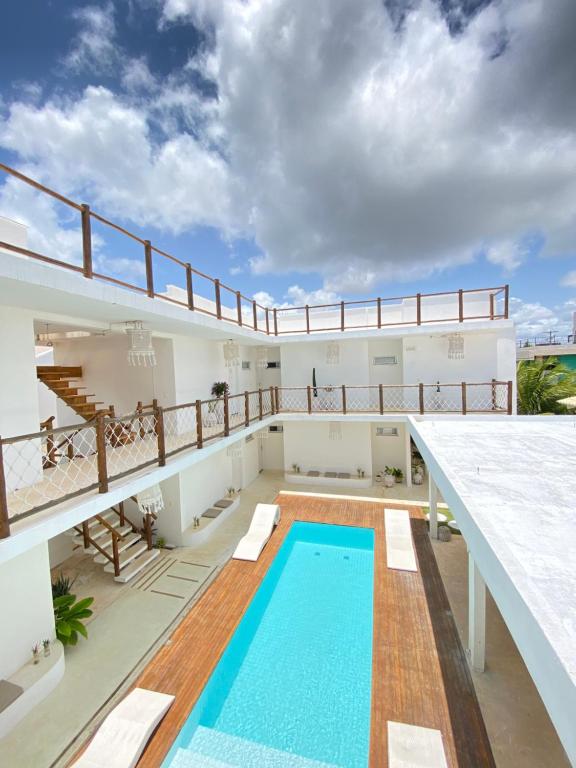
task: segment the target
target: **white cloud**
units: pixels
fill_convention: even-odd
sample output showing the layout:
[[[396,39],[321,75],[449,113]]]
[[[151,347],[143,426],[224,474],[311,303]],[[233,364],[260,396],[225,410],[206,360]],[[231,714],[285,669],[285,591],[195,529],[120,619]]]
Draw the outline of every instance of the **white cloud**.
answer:
[[[511,273],[517,269],[526,259],[528,255],[526,248],[520,243],[508,240],[504,240],[488,247],[486,251],[486,257],[488,261],[503,268],[506,272]]]
[[[576,270],[568,272],[561,280],[561,285],[567,287],[576,287]]]
[[[548,307],[538,302],[525,302],[518,298],[512,297],[510,301],[510,314],[516,324],[517,336],[522,337],[532,337],[546,334],[550,331],[559,335],[567,335],[573,332],[573,315],[576,310],[576,300],[569,300],[559,305]]]
[[[118,62],[119,52],[116,46],[116,33],[113,4],[109,2],[103,6],[90,5],[74,10],[72,16],[78,22],[80,29],[74,41],[71,49],[64,60],[66,66],[75,71],[89,70],[93,73],[109,73],[113,71]]]
[[[285,300],[281,302],[275,300],[274,296],[266,291],[259,291],[252,296],[259,304],[265,307],[275,307],[279,309],[295,307],[299,307],[307,305],[311,306],[336,303],[340,301],[340,296],[333,292],[322,289],[308,291],[297,285],[292,285],[287,290],[283,297]]]

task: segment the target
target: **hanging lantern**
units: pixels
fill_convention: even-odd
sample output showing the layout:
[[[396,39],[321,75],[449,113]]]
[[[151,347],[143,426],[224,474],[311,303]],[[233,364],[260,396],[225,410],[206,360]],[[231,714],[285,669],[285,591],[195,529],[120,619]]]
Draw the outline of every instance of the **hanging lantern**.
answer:
[[[329,422],[329,439],[334,441],[342,439],[342,428],[340,422]]]
[[[264,430],[260,430],[256,433],[256,437],[261,441],[268,439],[269,435],[268,429],[262,429]]]
[[[132,366],[151,367],[156,366],[156,358],[154,349],[152,345],[152,335],[150,330],[144,328],[142,322],[135,321],[127,324],[126,332],[130,340],[130,347],[128,353],[128,364]]]
[[[464,336],[460,333],[456,333],[448,335],[448,359],[464,359]]]
[[[143,515],[151,514],[156,515],[164,509],[164,502],[160,485],[156,484],[136,495],[138,508]]]
[[[225,366],[229,368],[236,367],[239,365],[240,359],[240,352],[238,343],[232,340],[229,340],[224,343],[223,349]]]
[[[258,368],[262,369],[266,369],[268,365],[268,351],[266,347],[259,346],[256,350],[256,364]]]
[[[339,343],[335,342],[328,342],[326,350],[326,363],[329,365],[338,365],[340,362],[340,347]]]

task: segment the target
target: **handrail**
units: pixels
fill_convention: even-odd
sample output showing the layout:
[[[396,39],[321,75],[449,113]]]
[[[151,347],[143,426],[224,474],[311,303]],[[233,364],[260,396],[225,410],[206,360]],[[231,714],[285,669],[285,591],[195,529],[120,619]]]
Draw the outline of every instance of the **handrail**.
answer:
[[[183,450],[194,449],[201,450],[208,441],[226,438],[231,434],[267,417],[283,414],[322,413],[332,417],[335,413],[392,414],[458,413],[464,415],[471,413],[513,413],[513,382],[494,380],[487,382],[392,384],[272,387],[162,408],[154,400],[152,410],[147,410],[139,403],[135,413],[119,417],[99,413],[93,421],[66,427],[44,429],[39,432],[0,439],[0,539],[10,535],[10,524],[68,499],[93,490],[106,494],[110,481],[132,475],[151,465],[164,466],[168,458]],[[15,464],[20,476],[22,469],[21,453],[13,447],[24,441],[47,441],[47,445],[54,443],[54,435],[65,433],[75,435],[84,429],[90,429],[96,457],[91,476],[81,479],[82,485],[70,488],[65,484],[60,495],[10,516],[6,476]],[[115,439],[111,425],[124,424],[130,431],[130,443]],[[41,464],[45,472],[58,471],[60,454],[51,462]],[[118,468],[113,466],[116,448],[120,451],[120,458],[130,461]],[[230,410],[230,400],[244,400],[244,408]],[[36,486],[37,481],[12,490],[16,495]],[[34,459],[37,454],[33,449],[29,465],[34,476],[37,470]],[[182,413],[182,418],[166,423],[166,414]],[[153,427],[144,429],[143,416],[152,417]],[[86,459],[69,455],[64,467],[73,466],[76,459]],[[138,440],[134,461],[130,460],[130,446]],[[189,424],[188,430],[178,431],[178,422]],[[222,404],[221,411],[216,412],[214,404]],[[366,393],[358,398],[360,389]],[[320,394],[332,396],[322,399]],[[296,393],[296,400],[289,400]],[[42,454],[40,443],[38,455]]]
[[[82,267],[0,240],[0,248],[52,265],[78,272],[88,279],[97,279],[187,308],[240,327],[244,326],[267,336],[353,330],[424,324],[436,322],[463,322],[467,320],[488,320],[509,319],[509,285],[488,288],[468,289],[393,297],[384,297],[291,307],[265,307],[219,280],[206,274],[180,259],[91,209],[89,205],[78,203],[5,164],[0,162],[0,170],[37,190],[80,212],[82,236]],[[116,231],[143,246],[146,281],[145,287],[94,270],[92,254],[92,237],[91,224],[93,220]],[[170,261],[185,272],[184,284],[176,286],[185,292],[185,299],[179,300],[155,289],[154,254]],[[423,317],[427,298],[458,296],[458,313],[453,316]],[[400,306],[407,307],[406,302],[414,302],[414,317],[403,318],[399,321],[387,322],[383,314],[391,302],[403,302]],[[466,314],[464,296],[475,293],[487,296],[487,307],[479,314]],[[210,298],[194,293],[194,277],[209,281],[214,295]],[[282,328],[278,325],[284,316],[302,314],[302,323],[296,327]],[[316,327],[313,320],[326,314],[326,309],[335,311],[335,320],[326,327]],[[221,291],[228,291],[234,298],[231,306],[222,306]],[[362,305],[375,313],[374,317],[362,317]],[[210,302],[215,311],[199,304],[199,299]],[[499,312],[496,305],[498,298],[503,298],[503,307]],[[242,306],[242,302],[249,304],[252,310]],[[259,312],[265,315],[259,323]]]

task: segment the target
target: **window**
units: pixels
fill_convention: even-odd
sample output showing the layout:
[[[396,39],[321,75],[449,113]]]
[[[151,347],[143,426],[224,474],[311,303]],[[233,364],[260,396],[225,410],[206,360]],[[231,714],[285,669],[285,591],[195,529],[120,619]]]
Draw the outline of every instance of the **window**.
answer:
[[[377,356],[373,358],[373,365],[397,365],[397,357],[393,355],[389,356]]]
[[[398,437],[398,427],[386,427],[380,426],[376,428],[376,437]]]
[[[278,361],[268,361],[266,367],[268,369],[279,369],[281,366],[279,359]]]
[[[271,425],[269,428],[269,432],[278,433],[284,432],[283,431],[283,425]]]
[[[250,370],[251,368],[251,363],[252,362],[243,360],[242,363],[242,370]]]

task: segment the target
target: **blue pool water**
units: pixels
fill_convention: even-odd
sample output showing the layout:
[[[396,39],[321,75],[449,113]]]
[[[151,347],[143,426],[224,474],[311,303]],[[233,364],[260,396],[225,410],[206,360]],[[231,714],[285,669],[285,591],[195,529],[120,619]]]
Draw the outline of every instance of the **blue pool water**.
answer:
[[[370,529],[297,522],[292,527],[210,679],[161,768],[285,768],[321,768],[327,765],[342,768],[365,768],[368,764],[372,656],[374,532]]]

